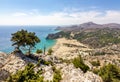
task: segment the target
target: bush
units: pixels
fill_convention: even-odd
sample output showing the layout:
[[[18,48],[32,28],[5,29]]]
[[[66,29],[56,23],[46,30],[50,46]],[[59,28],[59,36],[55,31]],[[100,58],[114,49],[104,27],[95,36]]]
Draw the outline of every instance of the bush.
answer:
[[[24,70],[21,71],[21,70],[16,73],[17,74],[12,75],[8,78],[7,82],[43,82],[43,77],[39,75],[41,75],[41,70],[40,70],[36,73],[34,72],[34,68],[35,66],[34,65],[30,63],[30,64],[27,65]]]
[[[44,52],[40,49],[37,49],[36,53],[39,54]]]
[[[40,62],[39,60],[40,64],[49,65],[51,64],[52,66],[52,62],[50,61],[40,60]]]
[[[52,66],[53,73],[56,69],[55,66]]]
[[[92,70],[94,72],[92,73],[98,74],[98,71],[100,71],[96,68]]]
[[[62,78],[60,70],[57,70],[55,67],[54,71],[53,80],[53,82],[60,82],[60,81]]]
[[[94,66],[100,66],[100,62],[97,60],[98,61],[93,61],[90,63]]]
[[[63,62],[67,64],[69,64],[73,61],[66,59],[59,58],[61,59],[59,59],[63,64]]]
[[[107,53],[103,52],[96,52],[95,51],[94,56],[101,55],[105,55]]]
[[[95,70],[94,72],[102,77],[102,78],[104,82],[120,82],[120,68],[117,66],[115,65],[109,64],[107,65],[106,65],[102,67],[98,70]]]
[[[84,73],[88,71],[86,70],[89,70],[89,67],[86,65],[84,63],[81,56],[79,54],[79,57],[73,59],[72,63],[73,63],[76,68],[80,68]]]
[[[49,61],[44,61],[44,65],[48,65],[52,63]]]
[[[53,51],[51,48],[48,50],[48,55],[52,55]]]

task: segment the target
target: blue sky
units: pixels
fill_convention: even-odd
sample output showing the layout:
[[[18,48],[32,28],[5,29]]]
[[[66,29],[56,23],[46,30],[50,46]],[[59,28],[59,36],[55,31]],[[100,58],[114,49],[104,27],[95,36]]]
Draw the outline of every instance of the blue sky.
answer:
[[[120,23],[120,4],[120,0],[0,0],[0,25],[63,25],[76,24],[80,24],[80,23],[92,21],[98,23],[107,23],[111,22]]]

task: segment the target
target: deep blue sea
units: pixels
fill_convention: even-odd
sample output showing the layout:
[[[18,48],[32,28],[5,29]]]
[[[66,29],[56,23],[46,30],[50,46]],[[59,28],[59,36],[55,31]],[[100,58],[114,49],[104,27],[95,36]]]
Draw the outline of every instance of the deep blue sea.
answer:
[[[48,49],[55,45],[56,41],[57,40],[47,40],[45,39],[46,37],[49,33],[54,33],[58,31],[55,31],[56,26],[0,26],[0,51],[8,53],[12,52],[14,49],[14,47],[10,45],[12,45],[12,42],[10,40],[12,36],[11,37],[11,33],[13,33],[17,32],[17,31],[22,29],[27,30],[30,32],[35,32],[38,37],[40,38],[41,42],[36,45],[36,48],[31,52],[35,52],[37,48],[38,49],[43,49],[45,45],[47,49]]]

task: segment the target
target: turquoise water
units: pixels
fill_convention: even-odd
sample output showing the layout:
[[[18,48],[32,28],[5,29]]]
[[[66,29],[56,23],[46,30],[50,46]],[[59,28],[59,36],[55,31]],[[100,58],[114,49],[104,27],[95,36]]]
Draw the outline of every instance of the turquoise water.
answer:
[[[35,32],[38,37],[40,38],[41,42],[36,45],[36,48],[31,52],[35,52],[37,48],[38,49],[43,49],[45,45],[47,49],[51,48],[56,42],[56,40],[47,40],[45,39],[48,34],[50,33],[54,33],[57,31],[53,30],[57,27],[55,26],[0,26],[0,51],[8,53],[12,52],[14,49],[14,47],[10,45],[12,45],[12,42],[10,41],[11,37],[11,33],[14,33],[19,30],[24,29],[29,31],[30,32]]]

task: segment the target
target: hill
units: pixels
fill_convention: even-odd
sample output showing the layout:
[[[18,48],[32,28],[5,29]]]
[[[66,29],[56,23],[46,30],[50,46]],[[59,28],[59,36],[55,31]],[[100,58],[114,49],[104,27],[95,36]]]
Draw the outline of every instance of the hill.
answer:
[[[61,27],[60,26],[55,29],[58,30],[59,30],[67,32],[69,31],[72,32],[78,32],[82,30],[92,29],[103,28],[107,28],[105,27],[112,28],[120,28],[120,24],[115,23],[101,24],[97,24],[92,22],[89,22],[85,23],[77,25],[73,25],[69,26]]]
[[[49,34],[47,37],[47,39],[55,39],[59,38],[64,37],[68,39],[75,39],[83,43],[88,45],[89,46],[93,48],[99,48],[107,46],[114,44],[119,44],[120,42],[120,24],[113,23],[105,24],[99,25],[101,24],[96,24],[92,22],[87,22],[89,23],[85,23],[78,25],[74,25],[66,27],[59,27],[55,30],[61,30],[60,32],[53,34]]]

